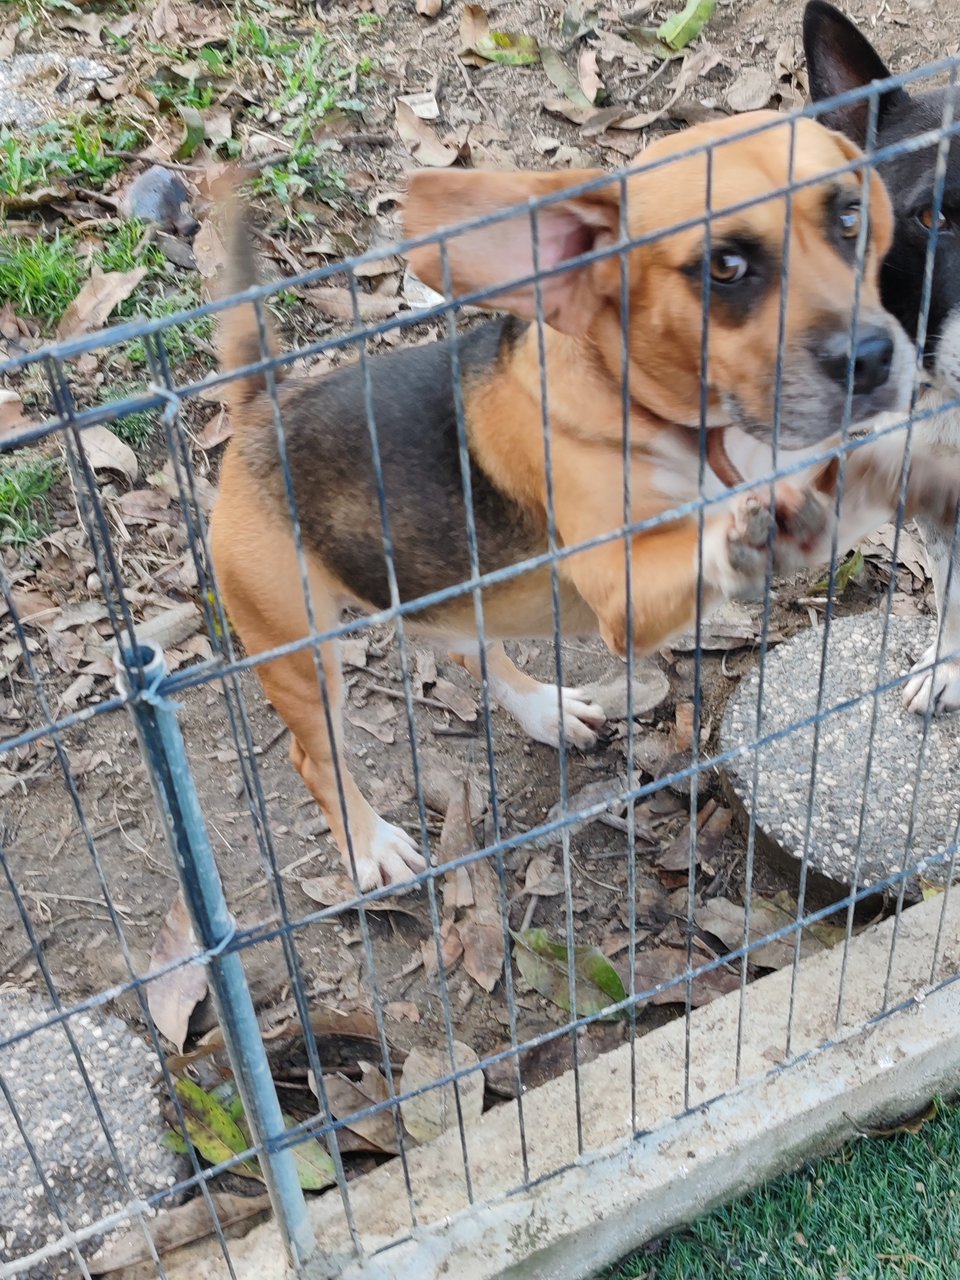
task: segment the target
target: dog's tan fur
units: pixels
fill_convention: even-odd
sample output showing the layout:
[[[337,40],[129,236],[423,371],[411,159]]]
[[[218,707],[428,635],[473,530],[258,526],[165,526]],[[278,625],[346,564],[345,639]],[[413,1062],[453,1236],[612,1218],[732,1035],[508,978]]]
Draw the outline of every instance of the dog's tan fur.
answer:
[[[622,522],[621,266],[615,257],[545,280],[542,291],[555,518],[560,542],[568,547],[610,531]],[[697,492],[702,315],[699,280],[687,278],[703,242],[703,226],[696,225],[628,252],[632,516],[639,521],[670,510],[677,498],[663,487],[664,467]],[[213,555],[229,615],[249,654],[260,653],[306,636],[309,629],[276,446],[273,410],[261,376],[249,376],[229,384],[235,439],[227,451],[212,528]],[[483,482],[492,514],[481,526],[481,570],[516,561],[546,548],[547,500],[537,325],[504,329],[489,360],[463,378],[463,400],[474,478]],[[341,427],[318,379],[283,382],[279,396],[308,560],[316,627],[335,628],[345,604],[384,607],[386,584],[373,562],[382,542],[371,473],[339,446],[311,473],[311,459]],[[424,864],[409,837],[374,814],[345,765],[341,737],[341,673],[334,643],[320,647],[330,712],[324,706],[310,649],[259,666],[266,694],[293,734],[291,758],[330,822],[335,841],[364,886],[405,878]],[[631,539],[632,614],[626,617],[626,547],[622,538],[566,558],[559,567],[563,627],[569,634],[599,631],[614,652],[649,652],[693,620],[697,599],[698,522],[687,517]],[[550,575],[539,569],[483,591],[489,670],[493,692],[541,740],[589,745],[602,721],[602,710],[566,690],[561,722],[556,691],[517,671],[501,646],[504,638],[553,634]],[[825,229],[824,180],[793,195],[785,343],[802,363],[818,334],[850,328],[855,273]],[[769,424],[773,416],[780,294],[776,285],[746,314],[710,313],[708,423],[723,425],[730,393],[750,420]],[[466,578],[465,553],[423,540],[420,525],[439,514],[421,509],[415,468],[428,478],[435,459],[409,460],[420,428],[414,399],[388,444],[387,497],[402,600]],[[632,239],[704,215],[708,160],[703,153],[653,170],[646,166],[702,142],[722,141],[752,121],[741,117],[653,144],[628,182],[627,224]],[[592,175],[424,171],[413,175],[405,211],[413,236],[580,183]],[[770,512],[757,498],[741,498],[705,518],[703,561],[706,603],[763,582]],[[529,218],[525,215],[447,241],[454,294],[506,285],[533,268]],[[785,127],[724,145],[713,154],[711,181],[714,212],[786,186],[791,176],[789,132]],[[620,184],[541,209],[541,267],[617,241],[621,231]],[[829,550],[830,508],[809,485],[776,485],[776,565],[796,564]],[[848,463],[846,506],[864,532],[896,506],[898,450],[859,451]],[[797,121],[791,177],[798,183],[816,180],[860,154],[852,144],[809,121]],[[425,610],[414,621],[427,635],[447,637],[457,661],[478,675],[474,602],[465,595]],[[877,296],[877,264],[891,243],[890,203],[880,182],[872,179],[869,257],[860,295],[860,317],[887,324]],[[713,221],[714,240],[729,227],[776,252],[784,237],[785,199],[780,197]],[[259,330],[249,305],[227,311],[220,332],[222,366],[233,370],[261,359]],[[952,515],[960,486],[915,466],[910,499]],[[489,303],[529,320],[537,309],[530,286],[503,291]],[[438,251],[430,246],[412,254],[416,271],[437,289],[444,286]],[[235,242],[232,291],[253,284],[247,249]],[[453,485],[439,512],[456,529],[463,498]],[[850,173],[835,181],[841,200],[861,198],[861,179]],[[367,433],[361,416],[354,434],[359,448]],[[818,438],[828,438],[839,424],[823,423]]]

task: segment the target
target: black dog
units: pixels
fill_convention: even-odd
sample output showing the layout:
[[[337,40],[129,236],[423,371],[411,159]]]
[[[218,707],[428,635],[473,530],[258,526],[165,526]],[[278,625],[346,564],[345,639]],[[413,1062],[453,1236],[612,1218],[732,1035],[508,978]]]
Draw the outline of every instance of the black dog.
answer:
[[[883,305],[898,318],[910,336],[916,339],[934,200],[937,145],[900,155],[877,166],[890,192],[896,220],[894,242],[880,274]],[[921,407],[926,410],[960,397],[960,143],[953,139],[949,150],[934,262],[923,363],[931,385],[922,395]],[[886,78],[891,74],[871,44],[852,22],[825,0],[810,0],[804,12],[803,36],[812,100],[819,101]],[[914,675],[904,689],[904,703],[913,711],[923,715],[931,705],[935,714],[960,709],[960,555],[955,554],[950,574],[951,539],[921,519],[942,631],[941,657],[953,656],[934,670]],[[897,87],[879,97],[875,146],[881,148],[942,127],[948,90],[934,90],[914,95]],[[953,408],[917,424],[915,435],[933,446],[960,452],[960,409]],[[822,114],[821,121],[865,146],[870,106],[866,100]],[[916,664],[915,670],[933,663],[937,655],[936,640]],[[960,119],[960,101],[956,103],[954,119]]]

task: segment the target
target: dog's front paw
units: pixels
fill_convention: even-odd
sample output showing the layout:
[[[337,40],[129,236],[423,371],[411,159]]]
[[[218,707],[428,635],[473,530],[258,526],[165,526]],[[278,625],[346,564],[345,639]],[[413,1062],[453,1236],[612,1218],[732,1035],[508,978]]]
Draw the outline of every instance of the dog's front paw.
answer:
[[[775,524],[775,517],[769,506],[752,494],[747,494],[738,499],[728,517],[715,523],[705,532],[703,554],[703,570],[706,581],[725,598],[752,596],[762,592],[767,572],[769,539]]]
[[[936,640],[914,666],[910,678],[904,688],[902,696],[903,705],[912,713],[923,716],[931,709],[934,716],[941,715],[960,710],[960,660],[939,661],[936,666],[931,665],[937,660],[937,645]],[[940,646],[943,653],[951,651],[945,646]]]
[[[426,862],[413,840],[405,831],[377,816],[371,839],[367,843],[363,853],[357,852],[355,862],[358,882],[361,891],[368,891],[388,884],[401,883],[426,870]],[[350,869],[350,858],[345,854],[343,859],[348,873]]]

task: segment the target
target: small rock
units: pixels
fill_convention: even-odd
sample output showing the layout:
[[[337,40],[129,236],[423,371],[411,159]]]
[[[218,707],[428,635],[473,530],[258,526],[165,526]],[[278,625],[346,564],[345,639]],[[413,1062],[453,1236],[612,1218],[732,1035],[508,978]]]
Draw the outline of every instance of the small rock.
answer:
[[[119,207],[122,214],[129,219],[134,219],[155,225],[163,230],[189,238],[196,234],[199,224],[191,211],[189,193],[177,175],[161,165],[153,165],[129,185],[120,201]]]

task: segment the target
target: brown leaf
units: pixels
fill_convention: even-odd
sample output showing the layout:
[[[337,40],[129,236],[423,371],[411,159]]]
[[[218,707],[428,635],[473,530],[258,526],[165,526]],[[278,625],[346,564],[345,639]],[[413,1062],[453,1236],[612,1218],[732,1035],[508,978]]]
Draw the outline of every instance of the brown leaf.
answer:
[[[677,702],[675,710],[675,741],[677,751],[683,752],[691,750],[694,725],[694,704],[690,702]]]
[[[67,631],[58,632],[51,629],[47,631],[50,655],[56,665],[63,671],[70,674],[76,671],[82,657],[84,645],[80,636],[74,632]]]
[[[716,856],[732,820],[731,810],[716,807],[711,801],[711,811],[698,816],[699,829],[696,841],[696,857],[699,864],[708,866]],[[685,872],[689,870],[690,852],[690,835],[689,826],[656,856],[656,864],[668,871]]]
[[[324,876],[300,879],[299,883],[302,890],[309,898],[323,906],[332,906],[344,903],[354,903],[357,899],[357,892],[350,877],[340,872],[335,872]],[[419,921],[420,916],[398,896],[396,899],[387,897],[364,903],[365,909],[372,912],[399,912]]]
[[[60,706],[72,711],[77,709],[80,703],[92,690],[94,682],[94,676],[85,673],[78,676],[68,687],[60,697]]]
[[[220,407],[207,422],[197,438],[197,445],[206,451],[214,448],[231,438],[233,434],[233,428],[225,407]]]
[[[0,387],[0,437],[8,435],[35,424],[37,420],[29,418],[24,414],[22,402],[19,394],[14,391]]]
[[[441,926],[441,954],[445,973],[449,975],[463,956],[463,947],[458,928],[453,921],[448,919]],[[423,958],[425,974],[429,979],[437,972],[437,948],[432,937],[421,942],[421,953]]]
[[[101,328],[114,309],[131,295],[146,274],[146,268],[140,267],[124,272],[103,272],[95,262],[91,268],[90,276],[66,311],[57,329],[57,337],[60,341],[81,336]]]
[[[636,955],[635,980],[637,991],[644,991],[678,977],[687,971],[686,947],[659,946]],[[691,989],[691,1002],[694,1008],[707,1004],[718,996],[737,989],[741,983],[738,975],[725,969],[713,969],[694,979]],[[639,1003],[668,1004],[685,1004],[688,984],[681,982]],[[693,967],[697,968],[705,961],[694,952]]]
[[[476,847],[473,831],[470,809],[469,785],[464,779],[451,789],[438,847],[438,859],[440,863],[453,861],[473,851]],[[448,916],[458,908],[470,905],[474,902],[472,883],[467,867],[461,867],[444,877],[443,911]]]
[[[109,470],[124,475],[130,483],[136,482],[138,474],[138,464],[136,455],[132,449],[105,426],[97,425],[83,429],[79,436],[83,450],[93,471]]]
[[[205,998],[208,989],[206,969],[203,965],[189,963],[147,983],[147,1002],[152,1016],[159,1030],[182,1054],[190,1018],[197,1004]],[[179,890],[154,940],[150,955],[150,971],[172,962],[196,955],[199,950],[182,894]]]
[[[119,497],[118,505],[124,516],[132,522],[156,521],[169,512],[171,507],[171,499],[169,495],[161,491],[153,489],[134,489]]]
[[[363,1085],[356,1084],[339,1073],[335,1075],[324,1075],[324,1084],[330,1109],[335,1119],[342,1121],[384,1099],[379,1095],[379,1091],[371,1087],[372,1081],[365,1079]],[[396,1155],[399,1150],[396,1121],[392,1110],[385,1110],[376,1114],[349,1122],[347,1126],[351,1132],[364,1139],[372,1151]]]
[[[557,870],[553,858],[547,855],[537,855],[532,858],[526,870],[523,892],[527,894],[535,894],[542,897],[555,896],[564,891],[564,881],[562,873]]]
[[[477,718],[477,709],[473,697],[446,679],[440,678],[435,683],[432,696],[450,710],[461,720],[465,722],[474,722]]]
[[[91,749],[81,749],[70,753],[69,757],[70,773],[75,778],[80,778],[95,771],[101,765],[112,765],[112,759],[106,751],[95,751]]]
[[[21,623],[37,625],[43,618],[44,625],[49,625],[49,615],[59,612],[59,607],[51,597],[39,591],[13,588],[11,592],[13,603]]]
[[[207,279],[217,276],[224,266],[226,259],[226,249],[212,220],[208,218],[202,221],[192,243],[192,249],[199,273]]]
[[[743,71],[728,88],[725,95],[725,101],[728,107],[736,113],[749,111],[766,107],[775,90],[773,79],[767,70],[752,66]]]
[[[144,621],[136,625],[135,632],[140,643],[152,642],[165,649],[182,644],[201,627],[203,620],[198,606],[190,600],[166,609]]]
[[[418,1024],[422,1018],[417,1005],[409,1001],[394,1001],[386,1003],[385,1008],[386,1015],[396,1020],[405,1019]]]
[[[442,8],[442,0],[416,0],[416,12],[422,16],[433,18],[437,17],[440,13]]]
[[[394,725],[390,722],[396,719],[397,709],[395,704],[383,702],[373,704],[361,710],[348,707],[345,713],[347,721],[370,734],[385,744],[393,744],[395,740]]]
[[[149,1221],[149,1232],[157,1253],[161,1255],[188,1244],[202,1240],[213,1233],[216,1227],[205,1198],[200,1196],[172,1209],[161,1209]],[[101,1276],[151,1262],[154,1255],[140,1227],[127,1230],[123,1235],[108,1237],[100,1249],[88,1262],[92,1275]],[[214,1191],[211,1195],[218,1225],[229,1236],[240,1234],[233,1229],[270,1210],[269,1195],[244,1196]]]
[[[304,296],[307,301],[324,315],[332,319],[353,322],[359,317],[359,321],[374,321],[393,317],[401,308],[401,298],[357,292],[356,309],[349,289],[331,286],[304,290]]]
[[[686,90],[701,76],[706,74],[723,61],[722,56],[709,45],[704,45],[686,55],[669,94],[667,101],[659,108],[629,117],[617,123],[616,127],[628,130],[638,130],[648,126],[666,115]]]
[[[596,50],[590,46],[584,45],[578,59],[578,77],[581,90],[590,103],[595,103],[599,93],[603,88],[603,83],[599,73]]]
[[[180,492],[173,468],[172,460],[168,459],[161,471],[148,477],[148,483],[168,494],[176,501],[180,502]],[[216,489],[206,478],[194,472],[193,479],[193,488],[201,511],[207,515],[211,513],[216,496]]]
[[[430,90],[399,96],[396,101],[406,104],[420,120],[434,120],[439,118],[440,110],[435,93]]]
[[[430,1141],[458,1123],[458,1111],[455,1089],[452,1083],[420,1094],[400,1104],[405,1127],[412,1136],[421,1142]],[[450,1073],[451,1061],[446,1051],[415,1046],[408,1055],[401,1075],[400,1090],[404,1093],[418,1089]],[[465,1126],[475,1123],[482,1113],[484,1088],[483,1073],[478,1070],[461,1078],[458,1082],[460,1109]],[[453,1041],[454,1061],[457,1070],[480,1064],[477,1055],[471,1047],[459,1041]]]
[[[458,926],[463,948],[463,969],[487,992],[491,992],[502,974],[504,962],[504,937],[500,925],[465,918]]]
[[[460,153],[458,148],[450,146],[442,142],[434,129],[418,116],[409,104],[398,99],[395,104],[397,132],[410,154],[422,164],[428,167],[448,167],[456,161]]]
[[[466,3],[463,7],[460,26],[460,60],[467,65],[481,67],[488,65],[488,61],[472,51],[475,47],[489,36],[489,24],[487,14],[482,5]]]

